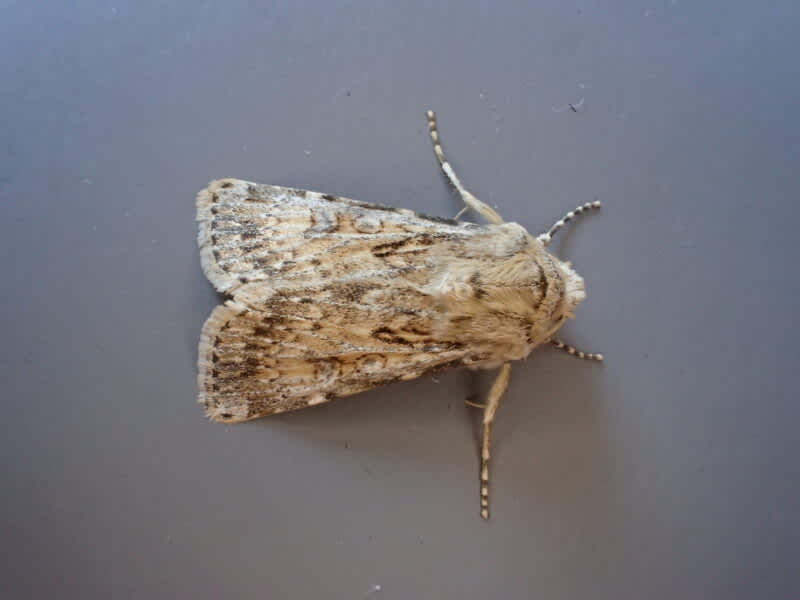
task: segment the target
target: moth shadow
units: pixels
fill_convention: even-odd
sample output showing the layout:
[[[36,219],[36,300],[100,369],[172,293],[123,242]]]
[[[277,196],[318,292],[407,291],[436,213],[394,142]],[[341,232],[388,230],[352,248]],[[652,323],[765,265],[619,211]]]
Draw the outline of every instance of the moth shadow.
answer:
[[[538,506],[541,519],[571,519],[588,527],[616,520],[609,515],[615,510],[613,482],[614,467],[610,452],[609,427],[606,417],[602,365],[586,362],[544,348],[535,352],[530,360],[514,364],[509,389],[499,409],[493,432],[493,450],[491,468],[492,504],[497,512],[518,507],[522,513]],[[473,372],[462,369],[449,372],[435,380],[429,377],[385,387],[322,405],[253,422],[257,426],[301,437],[341,464],[359,463],[367,474],[377,471],[409,477],[443,477],[441,485],[447,486],[445,474],[462,478],[467,492],[460,500],[470,512],[477,501],[477,487],[481,410],[464,405],[465,398],[482,403],[496,372]],[[441,497],[452,496],[453,489],[441,489]]]
[[[609,401],[602,384],[605,374],[602,364],[580,360],[544,347],[535,351],[528,361],[516,364],[512,374],[507,401],[500,407],[493,435],[493,489],[496,496],[507,495],[516,503],[540,507],[544,512],[542,518],[569,519],[577,530],[615,521],[611,514],[619,510],[614,500],[617,495],[614,488],[615,470],[607,408]]]
[[[259,427],[280,429],[302,437],[328,451],[349,451],[349,460],[357,459],[379,467],[402,461],[411,466],[431,468],[438,464],[447,465],[456,460],[475,468],[470,428],[464,423],[480,417],[463,403],[469,395],[465,370],[455,370],[436,377],[425,377],[411,381],[393,384],[320,405],[251,422]]]

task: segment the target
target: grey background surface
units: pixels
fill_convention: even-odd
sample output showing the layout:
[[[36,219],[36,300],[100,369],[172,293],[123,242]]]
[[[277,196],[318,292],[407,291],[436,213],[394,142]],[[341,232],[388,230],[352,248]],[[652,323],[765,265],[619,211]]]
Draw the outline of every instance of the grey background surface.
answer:
[[[417,2],[2,2],[0,17],[0,254],[3,258],[0,361],[3,404],[0,576],[8,598],[344,598],[797,598],[799,549],[797,253],[800,125],[796,2],[546,1],[534,3]],[[425,129],[426,108],[434,108],[454,166],[471,189],[511,219],[538,233],[571,207],[598,197],[604,210],[577,223],[553,247],[586,277],[588,297],[563,337],[608,356],[605,365],[587,364],[543,348],[517,366],[496,428],[492,520],[478,519],[476,415],[462,400],[490,382],[463,372],[391,386],[306,411],[232,427],[208,423],[195,402],[196,345],[203,320],[221,299],[203,277],[195,244],[194,195],[212,178],[229,176],[304,188],[451,216],[461,207],[436,167]]]

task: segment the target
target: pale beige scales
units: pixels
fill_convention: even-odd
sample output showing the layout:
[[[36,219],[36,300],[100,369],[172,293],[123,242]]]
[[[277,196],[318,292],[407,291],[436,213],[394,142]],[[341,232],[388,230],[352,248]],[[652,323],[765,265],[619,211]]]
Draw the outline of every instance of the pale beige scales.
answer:
[[[504,223],[498,214],[465,189],[444,156],[432,111],[428,113],[429,129],[441,167],[468,206],[491,223],[478,225],[307,191],[229,179],[214,181],[197,197],[198,239],[204,271],[216,288],[232,297],[214,310],[203,327],[199,352],[199,398],[211,419],[222,422],[238,422],[314,405],[400,380],[407,380],[452,367],[501,368],[484,409],[481,457],[481,516],[488,518],[488,472],[491,426],[510,374],[509,362],[525,358],[535,347],[548,342],[581,358],[603,360],[600,355],[583,353],[553,338],[585,296],[582,277],[545,250],[554,233],[575,215],[600,205],[595,201],[572,211],[537,239],[515,223]]]

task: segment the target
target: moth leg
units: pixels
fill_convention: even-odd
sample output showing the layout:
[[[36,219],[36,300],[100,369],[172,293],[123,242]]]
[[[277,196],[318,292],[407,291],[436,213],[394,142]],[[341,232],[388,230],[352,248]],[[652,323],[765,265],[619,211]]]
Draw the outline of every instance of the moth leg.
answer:
[[[592,201],[584,204],[567,213],[559,220],[546,232],[536,238],[546,246],[551,242],[554,235],[570,221],[577,216],[592,209],[599,209],[602,204],[598,201]]]
[[[477,403],[472,401],[468,399],[465,399],[464,403],[468,406],[475,408],[485,409],[488,406],[485,404]]]
[[[511,368],[510,363],[504,363],[501,368],[491,388],[487,402],[484,409],[481,455],[480,480],[480,494],[481,516],[484,520],[489,518],[489,466],[491,442],[491,428],[501,399],[508,386]]]
[[[429,131],[435,154],[443,171],[453,186],[458,191],[467,207],[474,210],[491,223],[495,224],[499,224],[503,223],[503,219],[493,208],[481,201],[465,188],[455,173],[449,162],[446,158],[441,144],[434,112],[429,110],[427,116]]]
[[[559,340],[555,339],[549,341],[555,348],[562,350],[575,357],[581,359],[599,361],[604,361],[604,356],[599,353],[589,353],[579,350],[574,347]]]

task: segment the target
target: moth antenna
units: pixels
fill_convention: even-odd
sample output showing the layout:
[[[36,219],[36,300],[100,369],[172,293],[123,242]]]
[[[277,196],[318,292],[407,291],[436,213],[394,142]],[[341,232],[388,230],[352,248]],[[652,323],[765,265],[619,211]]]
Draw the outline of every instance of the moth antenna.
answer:
[[[579,350],[574,347],[559,340],[555,339],[550,340],[550,344],[556,348],[564,351],[570,355],[580,359],[602,362],[604,358],[603,354],[599,353],[589,353]]]
[[[553,236],[570,221],[577,216],[589,211],[591,209],[599,209],[601,205],[600,201],[592,201],[584,204],[567,213],[551,227],[547,232],[540,234],[537,238],[543,245],[548,246],[552,240]]]
[[[493,208],[481,201],[465,188],[451,166],[445,155],[440,139],[435,114],[432,110],[427,110],[427,116],[429,132],[432,141],[435,154],[442,170],[448,178],[453,187],[458,191],[467,207],[474,210],[492,224],[499,224],[503,223],[503,219]]]
[[[480,480],[480,514],[483,519],[489,519],[489,467],[491,443],[491,429],[501,399],[507,388],[510,376],[511,367],[509,363],[504,363],[501,368],[490,390],[488,399],[484,409],[481,455]]]

